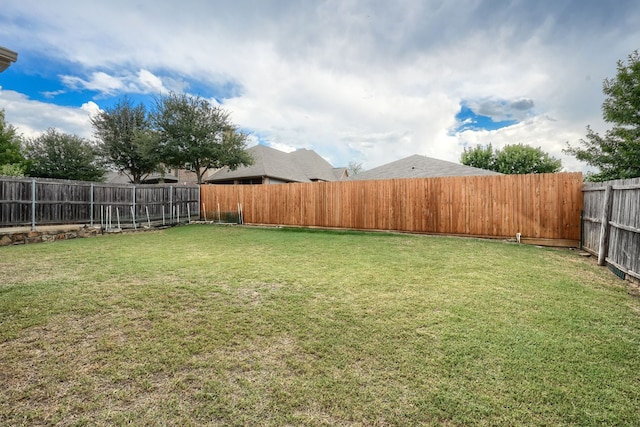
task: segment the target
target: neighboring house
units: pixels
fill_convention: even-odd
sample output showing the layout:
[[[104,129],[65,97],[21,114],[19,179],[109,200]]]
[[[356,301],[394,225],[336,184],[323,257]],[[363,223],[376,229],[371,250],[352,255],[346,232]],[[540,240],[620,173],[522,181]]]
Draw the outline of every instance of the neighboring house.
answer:
[[[153,173],[144,178],[142,182],[146,184],[169,183],[178,183],[182,184],[193,183],[197,183],[197,174],[191,170],[183,169],[173,169],[169,168],[164,174],[157,173]],[[213,171],[207,171],[211,173]]]
[[[348,176],[346,168],[335,168],[313,150],[301,149],[288,153],[284,152],[262,145],[258,145],[247,149],[254,161],[253,165],[247,166],[241,166],[234,171],[226,167],[221,169],[209,176],[205,181],[214,184],[271,184],[301,182],[334,181],[344,179]]]
[[[401,178],[423,178],[455,176],[501,175],[500,173],[483,169],[472,167],[419,155],[414,155],[392,162],[388,163],[364,172],[349,177],[348,180],[379,180]]]
[[[163,183],[170,184],[174,183],[185,184],[197,183],[197,175],[192,171],[184,169],[168,169],[164,174],[154,173],[148,175],[142,180],[141,184],[154,184]],[[128,176],[119,172],[108,172],[105,177],[105,182],[110,183],[131,183],[131,182]]]
[[[18,55],[17,53],[5,48],[0,46],[0,72],[4,71],[4,70],[10,66],[12,62],[16,62]]]

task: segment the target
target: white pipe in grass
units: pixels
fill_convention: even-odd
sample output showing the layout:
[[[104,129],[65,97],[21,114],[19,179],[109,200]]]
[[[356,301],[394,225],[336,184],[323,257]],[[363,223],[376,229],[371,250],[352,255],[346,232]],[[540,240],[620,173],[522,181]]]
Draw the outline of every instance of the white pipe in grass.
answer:
[[[148,228],[151,228],[150,219],[148,208],[148,206],[145,206],[145,210],[148,222]]]

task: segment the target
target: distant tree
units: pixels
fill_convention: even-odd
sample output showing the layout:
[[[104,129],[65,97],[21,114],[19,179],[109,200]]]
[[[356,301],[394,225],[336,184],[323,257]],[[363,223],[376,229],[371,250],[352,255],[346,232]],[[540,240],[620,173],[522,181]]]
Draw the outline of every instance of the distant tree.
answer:
[[[10,124],[6,123],[5,119],[4,110],[0,110],[0,175],[17,176],[23,176],[25,171],[25,159],[22,150],[20,137],[18,136],[15,128]]]
[[[586,140],[580,140],[580,146],[572,146],[567,142],[567,148],[563,151],[590,165],[598,168],[599,172],[588,176],[588,180],[599,181],[640,177],[640,53],[636,50],[629,55],[626,65],[623,61],[617,61],[617,74],[615,78],[603,80],[603,93],[607,96],[602,106],[604,122],[614,124],[602,137],[588,126]]]
[[[540,147],[536,148],[521,144],[507,145],[501,150],[493,150],[490,143],[487,147],[478,146],[470,150],[465,149],[461,156],[461,163],[465,165],[494,171],[506,174],[552,173],[560,171],[562,168],[561,160],[552,157],[543,151]]]
[[[494,164],[495,166],[494,170],[501,173],[508,174],[553,173],[558,172],[562,169],[561,160],[552,157],[543,151],[540,147],[536,148],[521,144],[507,145],[501,150],[497,150]]]
[[[350,161],[347,167],[347,171],[349,175],[349,176],[353,176],[357,175],[364,170],[363,169],[362,163],[354,161]]]
[[[489,170],[494,170],[494,164],[495,159],[493,149],[491,143],[485,147],[478,145],[474,148],[465,148],[461,156],[461,164],[469,166]]]
[[[129,177],[133,183],[139,183],[149,174],[159,170],[161,162],[157,151],[158,145],[158,134],[152,129],[147,110],[143,104],[134,105],[130,99],[125,97],[119,101],[115,107],[106,109],[91,119],[95,136],[99,142],[98,148],[99,152],[106,162],[122,173]]]
[[[170,93],[157,99],[155,112],[152,117],[154,127],[159,133],[159,152],[164,162],[169,166],[180,168],[187,168],[195,172],[197,176],[198,183],[202,183],[205,173],[210,169],[215,169],[227,166],[231,169],[235,169],[241,165],[252,165],[253,160],[246,150],[247,136],[236,128],[230,121],[228,112],[218,106],[213,106],[203,98],[181,94]]]
[[[25,146],[25,155],[28,161],[27,172],[29,176],[38,177],[87,181],[101,181],[106,171],[96,156],[95,148],[86,140],[78,136],[59,132],[54,129],[48,129],[45,133],[35,138],[27,139]]]

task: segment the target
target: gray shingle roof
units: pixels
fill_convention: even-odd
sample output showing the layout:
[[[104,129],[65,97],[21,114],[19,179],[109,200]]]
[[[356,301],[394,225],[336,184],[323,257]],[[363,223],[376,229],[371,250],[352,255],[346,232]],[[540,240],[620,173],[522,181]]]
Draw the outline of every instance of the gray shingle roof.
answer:
[[[262,145],[257,145],[246,150],[253,156],[254,164],[250,166],[242,166],[234,171],[224,168],[211,175],[206,182],[217,182],[238,179],[265,177],[273,178],[287,182],[310,182],[315,180],[330,181],[337,180],[333,170],[333,166],[312,150],[302,149],[289,153],[284,152]]]
[[[376,180],[400,178],[420,178],[454,176],[502,175],[496,172],[463,165],[420,155],[413,155],[393,162],[388,163],[364,172],[349,177],[348,180]]]

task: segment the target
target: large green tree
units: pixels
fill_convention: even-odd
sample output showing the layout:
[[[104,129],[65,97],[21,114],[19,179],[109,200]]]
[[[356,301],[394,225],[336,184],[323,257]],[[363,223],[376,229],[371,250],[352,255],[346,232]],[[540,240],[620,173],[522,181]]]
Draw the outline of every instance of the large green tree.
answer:
[[[474,148],[469,149],[465,148],[461,156],[461,163],[465,165],[495,171],[500,173],[509,174],[552,173],[562,170],[561,160],[555,158],[550,156],[539,147],[535,148],[527,145],[521,144],[506,145],[503,149],[494,150],[490,144],[485,147],[479,145]]]
[[[637,49],[629,55],[627,63],[621,61],[617,61],[617,74],[615,78],[603,80],[603,93],[607,96],[602,106],[604,122],[613,124],[612,128],[608,130],[601,136],[588,125],[586,139],[580,140],[579,146],[572,146],[568,143],[565,152],[573,155],[578,159],[598,168],[599,172],[588,176],[588,180],[599,181],[640,177],[640,55]]]
[[[208,170],[227,166],[231,169],[236,169],[239,165],[252,165],[252,159],[246,150],[247,136],[236,128],[229,119],[229,113],[219,106],[212,105],[202,97],[171,93],[156,99],[156,108],[153,116],[153,123],[160,136],[159,143],[159,152],[165,164],[173,167],[190,169],[197,174],[198,183],[202,183],[203,178]]]
[[[96,150],[87,140],[77,136],[59,132],[54,129],[49,129],[41,135],[27,140],[25,146],[25,155],[28,161],[27,172],[29,176],[87,181],[101,181],[106,171],[96,155]]]
[[[485,147],[478,145],[474,148],[470,148],[468,149],[465,147],[460,160],[463,165],[465,165],[488,170],[493,170],[495,158],[493,149],[491,143]]]
[[[159,170],[161,164],[157,149],[158,135],[151,127],[150,118],[146,108],[143,104],[134,105],[130,98],[124,97],[115,106],[101,111],[98,115],[91,119],[95,136],[99,142],[98,150],[106,162],[125,175],[134,183],[139,183],[148,175]]]
[[[0,175],[23,176],[25,171],[25,159],[22,152],[21,140],[17,133],[15,128],[10,124],[6,123],[5,118],[4,110],[0,110]]]

